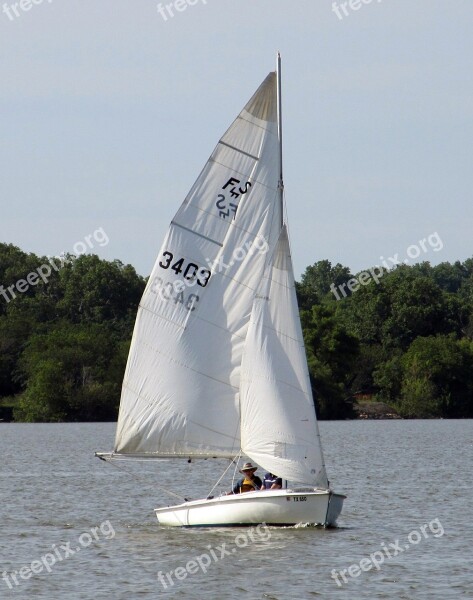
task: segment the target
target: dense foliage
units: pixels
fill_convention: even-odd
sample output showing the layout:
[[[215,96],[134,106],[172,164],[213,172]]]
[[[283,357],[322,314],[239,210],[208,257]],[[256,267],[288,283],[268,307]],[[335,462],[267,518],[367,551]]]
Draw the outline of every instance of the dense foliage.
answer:
[[[433,267],[426,262],[410,266],[402,265],[380,274],[375,270],[364,271],[353,278],[348,269],[338,264],[333,267],[326,259],[308,267],[297,286],[313,387],[320,415],[326,418],[345,418],[351,416],[353,405],[360,396],[387,403],[400,415],[407,418],[453,417],[473,417],[473,258],[461,263],[443,263]]]
[[[107,262],[94,255],[69,256],[62,260],[53,260],[57,270],[47,258],[24,253],[12,245],[0,244],[0,280],[3,284],[0,300],[0,403],[12,407],[15,420],[29,421],[73,421],[112,420],[116,418],[123,374],[136,311],[145,283],[130,265],[124,265],[118,261]],[[21,293],[15,288],[7,289],[18,281],[28,281],[28,274],[33,285],[20,284]],[[30,276],[43,265],[44,278]]]
[[[473,258],[461,263],[443,263],[433,268],[428,262],[408,267],[403,265],[377,276],[353,276],[348,268],[322,260],[307,268],[297,288],[311,379],[319,415],[323,418],[350,418],[359,397],[384,402],[404,417],[473,417]],[[47,421],[112,420],[116,418],[122,379],[136,311],[146,281],[129,265],[101,260],[96,255],[67,256],[44,278],[30,276],[42,265],[51,265],[47,258],[25,253],[12,245],[0,244],[0,347],[0,410],[12,407],[15,420]],[[19,292],[17,281],[34,282],[20,284]]]

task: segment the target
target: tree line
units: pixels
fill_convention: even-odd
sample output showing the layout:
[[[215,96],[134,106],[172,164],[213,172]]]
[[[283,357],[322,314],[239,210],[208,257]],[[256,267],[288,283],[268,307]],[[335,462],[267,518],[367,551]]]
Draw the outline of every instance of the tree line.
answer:
[[[103,421],[116,419],[123,375],[137,307],[145,286],[145,281],[132,266],[123,264],[119,261],[105,261],[94,255],[70,255],[63,258],[61,269],[52,269],[47,281],[39,278],[21,294],[15,286],[13,299],[11,292],[0,296],[0,405],[12,409],[14,419],[20,421]],[[48,258],[25,253],[13,245],[0,244],[0,280],[7,291],[10,284],[27,279],[28,275],[38,270],[38,266],[48,264]]]
[[[433,267],[427,262],[411,266],[401,265],[357,285],[347,267],[324,260],[307,267],[300,281],[296,284],[310,374],[319,417],[327,419],[352,418],[359,398],[384,402],[405,418],[473,418],[473,258],[464,262],[444,263]],[[40,276],[30,285],[17,286],[15,295],[0,292],[0,419],[9,410],[15,420],[35,422],[116,420],[124,370],[137,308],[146,283],[130,264],[102,260],[95,255],[71,256],[63,258],[61,269],[53,270],[46,283]],[[0,282],[5,288],[26,278],[48,259],[24,252],[12,245],[0,244]]]
[[[404,418],[473,418],[473,259],[452,264],[445,262],[433,267],[427,261],[410,266],[403,264],[382,273],[374,269],[363,271],[354,277],[347,267],[322,260],[307,268],[297,286],[310,373],[320,416],[327,418],[350,418],[359,397],[385,402]],[[352,280],[361,281],[361,274],[373,271],[378,275],[356,286]]]

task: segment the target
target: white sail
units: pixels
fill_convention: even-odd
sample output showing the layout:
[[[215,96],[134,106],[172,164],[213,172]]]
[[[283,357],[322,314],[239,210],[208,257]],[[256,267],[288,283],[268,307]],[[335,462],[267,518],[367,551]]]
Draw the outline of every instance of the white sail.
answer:
[[[115,444],[115,453],[131,455],[234,457],[240,450],[239,388],[242,354],[253,302],[268,256],[275,246],[280,232],[281,211],[278,187],[279,176],[276,73],[270,73],[218,144],[172,222],[160,251],[139,307],[124,379]]]
[[[328,485],[312,396],[297,303],[292,265],[286,229],[284,226],[271,264],[269,264],[254,304],[243,357],[241,383],[241,440],[243,453],[267,470],[293,482],[310,484],[324,487]]]

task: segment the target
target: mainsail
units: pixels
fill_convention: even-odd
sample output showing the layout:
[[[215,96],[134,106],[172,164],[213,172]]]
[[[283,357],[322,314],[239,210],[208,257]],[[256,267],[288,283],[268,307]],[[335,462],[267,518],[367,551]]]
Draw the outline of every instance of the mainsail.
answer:
[[[270,73],[222,138],[171,223],[140,303],[123,384],[114,453],[130,455],[195,457],[234,457],[241,449],[239,399],[241,361],[253,302],[269,256],[274,250],[281,230],[280,171],[277,113],[277,79],[275,73]]]
[[[291,481],[324,487],[328,486],[312,396],[295,289],[294,278],[286,227],[283,227],[276,250],[267,268],[254,302],[242,363],[241,388],[241,440],[243,453],[269,471]]]

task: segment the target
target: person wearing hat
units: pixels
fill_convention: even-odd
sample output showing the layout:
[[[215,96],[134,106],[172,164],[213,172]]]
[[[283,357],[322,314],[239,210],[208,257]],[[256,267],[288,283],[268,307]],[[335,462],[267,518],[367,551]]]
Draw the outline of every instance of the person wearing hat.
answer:
[[[244,476],[237,482],[232,491],[227,493],[227,495],[234,494],[243,493],[257,490],[261,490],[262,483],[261,479],[257,476],[255,474],[257,467],[254,467],[251,462],[245,463],[240,471]]]

